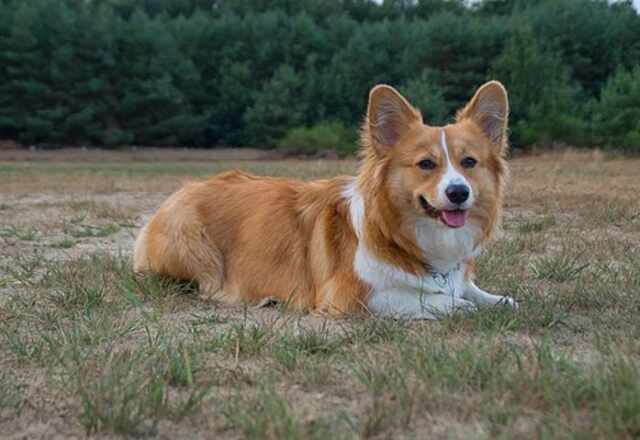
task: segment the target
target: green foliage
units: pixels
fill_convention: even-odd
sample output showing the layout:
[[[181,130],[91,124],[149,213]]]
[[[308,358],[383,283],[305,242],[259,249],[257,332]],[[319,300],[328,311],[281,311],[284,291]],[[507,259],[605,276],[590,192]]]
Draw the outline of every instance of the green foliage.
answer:
[[[289,130],[286,134],[277,144],[278,148],[288,153],[299,154],[312,154],[326,150],[333,150],[342,155],[353,154],[356,150],[356,145],[355,130],[349,129],[339,122],[328,122],[309,127],[299,127]]]
[[[401,93],[417,108],[421,111],[424,121],[428,124],[435,125],[444,123],[448,112],[442,91],[425,71],[421,76],[410,80],[405,86],[400,88]]]
[[[256,96],[254,104],[245,114],[244,119],[246,127],[250,134],[250,142],[257,145],[262,138],[270,145],[283,134],[287,127],[295,126],[304,122],[306,103],[299,99],[304,83],[298,74],[288,65],[283,65],[274,74],[272,78]]]
[[[0,5],[0,138],[13,138],[26,145],[91,144],[112,147],[125,144],[213,146],[218,145],[250,145],[272,147],[288,138],[296,127],[326,127],[338,120],[344,127],[356,127],[361,121],[368,91],[377,82],[399,87],[423,113],[428,123],[446,122],[482,82],[495,77],[506,83],[512,101],[512,144],[518,146],[559,141],[580,145],[621,143],[628,148],[637,148],[639,137],[631,103],[622,116],[613,111],[637,79],[632,73],[640,56],[640,18],[630,3],[591,0],[485,1],[468,6],[461,0],[416,1],[262,0],[215,2],[208,0],[1,0]]]
[[[571,140],[572,130],[580,122],[574,119],[580,115],[575,115],[577,104],[577,88],[569,79],[568,68],[562,63],[560,55],[539,43],[531,28],[515,23],[517,29],[494,64],[494,77],[503,82],[509,92],[513,120],[512,125],[512,141],[517,144],[528,144],[553,140]]]
[[[638,152],[640,151],[640,66],[636,66],[633,70],[620,69],[608,80],[602,90],[599,101],[594,103],[593,129],[595,138],[605,145],[615,147],[623,147]]]

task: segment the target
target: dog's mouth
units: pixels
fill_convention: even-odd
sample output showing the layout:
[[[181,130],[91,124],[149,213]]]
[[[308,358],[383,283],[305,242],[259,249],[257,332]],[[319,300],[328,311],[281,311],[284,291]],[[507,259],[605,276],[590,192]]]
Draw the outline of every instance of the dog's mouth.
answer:
[[[439,210],[434,207],[422,196],[419,197],[420,204],[426,214],[432,218],[440,220],[447,226],[451,228],[459,228],[465,225],[468,215],[468,211],[460,209],[450,210]]]

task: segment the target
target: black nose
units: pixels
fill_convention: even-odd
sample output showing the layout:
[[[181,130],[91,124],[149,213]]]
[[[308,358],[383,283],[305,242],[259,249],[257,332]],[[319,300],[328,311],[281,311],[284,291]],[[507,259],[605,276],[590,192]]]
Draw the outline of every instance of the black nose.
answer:
[[[458,184],[453,184],[455,185],[450,185],[446,188],[445,193],[448,198],[452,203],[457,204],[462,204],[468,199],[469,195],[469,189],[466,185]]]

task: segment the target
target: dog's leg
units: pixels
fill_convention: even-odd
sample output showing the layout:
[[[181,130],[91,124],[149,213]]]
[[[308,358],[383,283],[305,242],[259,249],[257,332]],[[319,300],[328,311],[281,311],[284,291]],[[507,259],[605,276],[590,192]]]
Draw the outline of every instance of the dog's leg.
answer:
[[[445,294],[433,293],[422,293],[415,291],[400,289],[389,289],[381,292],[373,292],[369,298],[368,307],[370,312],[377,315],[413,319],[438,319],[459,310],[471,311],[477,308],[472,302]]]
[[[479,306],[502,304],[517,309],[518,305],[514,299],[508,296],[493,295],[477,287],[472,281],[468,281],[465,285],[463,293],[463,298],[470,301]]]
[[[156,273],[174,278],[179,280],[194,281],[198,284],[198,288],[201,297],[208,299],[220,294],[223,286],[224,278],[223,266],[224,262],[222,253],[207,236],[205,229],[199,221],[193,220],[189,222],[178,221],[174,218],[168,218],[166,212],[159,212],[141,231],[136,243],[134,258],[134,270],[139,273]],[[192,214],[189,218],[196,219],[196,215]]]
[[[136,273],[141,273],[148,272],[150,269],[147,253],[147,224],[141,230],[138,235],[135,242],[133,268]]]
[[[197,282],[199,294],[201,298],[206,300],[217,299],[229,302],[223,293],[223,257],[219,249],[203,236],[200,240],[192,240],[185,242],[182,249],[180,249],[180,259],[191,275],[192,279]]]
[[[321,288],[317,291],[315,299],[315,307],[320,313],[338,317],[366,310],[363,299],[366,298],[368,287],[363,283],[349,271],[344,271],[336,274],[324,283]]]

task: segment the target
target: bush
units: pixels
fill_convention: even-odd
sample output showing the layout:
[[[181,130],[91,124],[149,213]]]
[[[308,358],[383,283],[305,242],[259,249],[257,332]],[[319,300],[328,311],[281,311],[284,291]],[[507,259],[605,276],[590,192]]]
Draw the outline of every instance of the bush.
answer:
[[[277,144],[278,149],[290,154],[313,154],[324,151],[331,150],[335,151],[341,156],[352,154],[357,150],[356,134],[355,130],[347,128],[340,122],[330,122],[308,127],[299,127],[290,129],[282,139]]]

